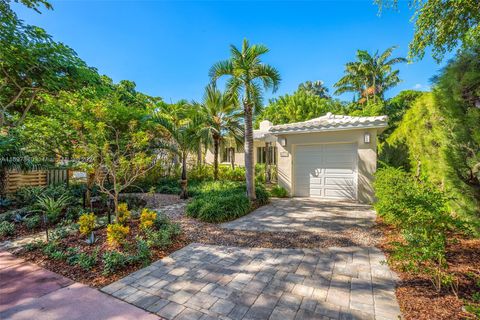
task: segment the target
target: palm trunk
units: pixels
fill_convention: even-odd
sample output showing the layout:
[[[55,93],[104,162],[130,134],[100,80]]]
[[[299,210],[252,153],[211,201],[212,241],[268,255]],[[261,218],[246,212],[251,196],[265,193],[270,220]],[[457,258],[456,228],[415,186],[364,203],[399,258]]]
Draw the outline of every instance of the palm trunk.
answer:
[[[186,152],[183,152],[182,155],[182,169],[180,185],[181,183],[181,189],[180,198],[182,199],[186,199],[188,198],[187,187],[187,156]]]
[[[235,148],[231,148],[231,165],[233,171],[235,168]]]
[[[244,103],[245,121],[245,159],[246,179],[247,195],[250,201],[255,201],[256,199],[255,189],[253,153],[254,144],[253,139],[252,113],[252,107],[248,101]]]
[[[218,180],[218,164],[219,146],[219,138],[215,136],[214,138],[213,136],[214,142],[214,180]]]
[[[197,153],[197,166],[200,167],[201,167],[202,163],[202,144],[200,141],[198,146]]]

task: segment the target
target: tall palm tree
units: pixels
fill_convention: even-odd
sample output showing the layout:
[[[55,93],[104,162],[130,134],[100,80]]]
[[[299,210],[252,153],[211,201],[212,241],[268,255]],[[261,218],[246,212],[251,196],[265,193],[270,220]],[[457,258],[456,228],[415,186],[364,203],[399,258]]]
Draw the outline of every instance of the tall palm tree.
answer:
[[[240,111],[237,107],[237,103],[234,95],[228,93],[224,94],[216,88],[215,84],[211,84],[206,87],[202,102],[199,106],[199,112],[202,124],[198,133],[204,141],[210,141],[213,143],[214,155],[214,179],[218,180],[218,160],[220,143],[224,141],[226,136],[231,136],[237,139],[242,139],[243,133],[241,122],[242,115]]]
[[[404,57],[389,58],[397,46],[393,46],[385,50],[381,55],[377,50],[372,56],[368,51],[362,50],[358,50],[356,55],[357,61],[346,64],[345,71],[345,75],[334,85],[337,89],[334,94],[340,94],[346,92],[355,92],[359,94],[359,98],[365,97],[368,102],[371,95],[375,102],[377,98],[383,99],[385,92],[389,89],[396,85],[401,81],[399,77],[399,70],[393,70],[393,65],[406,62],[408,61]]]
[[[243,106],[245,133],[245,159],[246,175],[247,195],[251,201],[256,200],[254,175],[253,148],[253,125],[252,120],[255,107],[260,107],[262,103],[262,99],[263,91],[271,89],[275,93],[281,80],[279,73],[275,68],[261,61],[261,56],[270,51],[265,45],[250,45],[248,41],[244,39],[241,50],[231,44],[230,48],[231,58],[214,64],[210,70],[209,74],[213,82],[223,76],[230,76],[227,82],[227,87],[229,92],[242,98]]]
[[[152,120],[163,127],[167,134],[167,138],[159,144],[159,148],[166,149],[180,157],[182,163],[181,180],[181,188],[180,199],[188,199],[187,184],[187,160],[188,154],[196,148],[199,145],[197,132],[199,124],[197,119],[185,119],[182,121],[177,122],[170,118],[169,116],[157,111],[153,115]]]

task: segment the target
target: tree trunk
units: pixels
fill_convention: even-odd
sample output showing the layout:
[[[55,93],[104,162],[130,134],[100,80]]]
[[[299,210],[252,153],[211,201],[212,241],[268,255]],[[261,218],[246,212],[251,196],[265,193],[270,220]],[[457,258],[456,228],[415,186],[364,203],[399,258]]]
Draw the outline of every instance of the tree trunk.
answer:
[[[244,102],[245,132],[245,161],[246,177],[247,195],[250,201],[256,201],[255,186],[255,178],[254,167],[253,150],[254,146],[253,137],[252,112],[252,107],[249,103],[249,101]]]
[[[218,165],[219,148],[219,144],[220,142],[218,137],[216,136],[213,137],[214,141],[214,180],[218,180]]]
[[[232,147],[230,151],[231,153],[231,165],[233,171],[235,168],[235,147],[233,147],[233,149]]]
[[[115,191],[113,199],[114,205],[114,211],[116,219],[117,224],[118,222],[118,207],[119,203],[118,198],[118,193],[116,192]]]
[[[197,166],[200,167],[201,167],[202,163],[202,144],[200,141],[198,146],[197,153]]]
[[[91,197],[92,195],[92,190],[95,183],[95,173],[87,173],[87,182],[85,196],[85,204],[91,211],[92,209]]]
[[[270,153],[269,155],[270,147],[270,143],[266,143],[265,148],[265,179],[266,183],[270,183],[270,170],[269,172],[270,165],[269,167],[270,161]]]
[[[182,155],[182,169],[180,185],[181,183],[181,189],[180,198],[182,199],[186,199],[188,198],[187,187],[187,155],[185,151]]]

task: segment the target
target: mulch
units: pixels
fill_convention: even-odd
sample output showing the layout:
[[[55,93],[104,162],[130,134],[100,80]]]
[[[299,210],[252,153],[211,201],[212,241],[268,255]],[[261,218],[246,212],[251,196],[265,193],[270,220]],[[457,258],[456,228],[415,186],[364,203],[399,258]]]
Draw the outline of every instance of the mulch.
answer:
[[[44,229],[40,226],[36,228],[32,229],[27,228],[24,223],[19,223],[15,222],[15,232],[13,235],[9,236],[0,236],[0,242],[7,240],[11,240],[28,236],[36,234]],[[52,227],[49,228],[52,229]]]
[[[401,280],[396,290],[396,295],[403,315],[406,320],[444,320],[467,319],[477,319],[476,316],[465,311],[464,306],[464,301],[472,302],[472,294],[476,292],[480,292],[480,289],[475,282],[475,278],[480,280],[480,239],[468,239],[458,236],[455,238],[451,238],[447,247],[447,260],[449,272],[453,273],[458,280],[458,297],[448,288],[443,288],[439,293],[434,287],[430,280],[425,276],[403,271],[398,265],[389,261],[389,265],[399,276]],[[378,217],[377,224],[384,234],[384,239],[379,246],[386,254],[388,258],[392,249],[390,243],[394,241],[400,241],[401,237],[398,231],[392,227],[385,224]],[[480,307],[480,303],[476,305]]]
[[[42,250],[34,250],[32,251],[22,250],[15,253],[24,259],[78,282],[94,287],[100,288],[118,280],[131,273],[143,268],[142,263],[131,264],[122,269],[112,274],[108,275],[103,275],[103,264],[99,262],[90,270],[86,271],[77,265],[71,265],[62,260],[54,260],[50,259],[43,254]],[[114,249],[122,249],[111,247],[106,240],[106,228],[102,227],[94,232],[96,241],[94,245],[89,245],[85,242],[86,238],[78,233],[72,234],[58,241],[63,248],[70,248],[77,247],[82,252],[90,254],[97,248],[99,249],[98,254],[98,260],[100,261],[104,252]],[[159,260],[175,251],[184,247],[188,242],[184,236],[180,235],[174,239],[171,245],[165,249],[151,249],[152,261]],[[130,224],[130,233],[127,239],[128,243],[134,243],[134,237],[140,233],[138,220],[133,220]]]

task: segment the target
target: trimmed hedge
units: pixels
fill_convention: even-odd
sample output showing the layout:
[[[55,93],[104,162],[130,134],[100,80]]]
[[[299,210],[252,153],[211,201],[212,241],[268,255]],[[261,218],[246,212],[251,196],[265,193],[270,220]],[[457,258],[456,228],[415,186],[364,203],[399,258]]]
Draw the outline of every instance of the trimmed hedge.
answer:
[[[268,193],[263,186],[257,185],[256,190],[257,199],[255,203],[251,204],[246,195],[246,187],[244,183],[228,182],[217,181],[215,182],[206,182],[199,186],[197,190],[197,194],[191,202],[187,206],[186,212],[188,216],[196,218],[206,222],[218,223],[232,220],[245,215],[250,212],[256,207],[268,203],[269,198]]]

